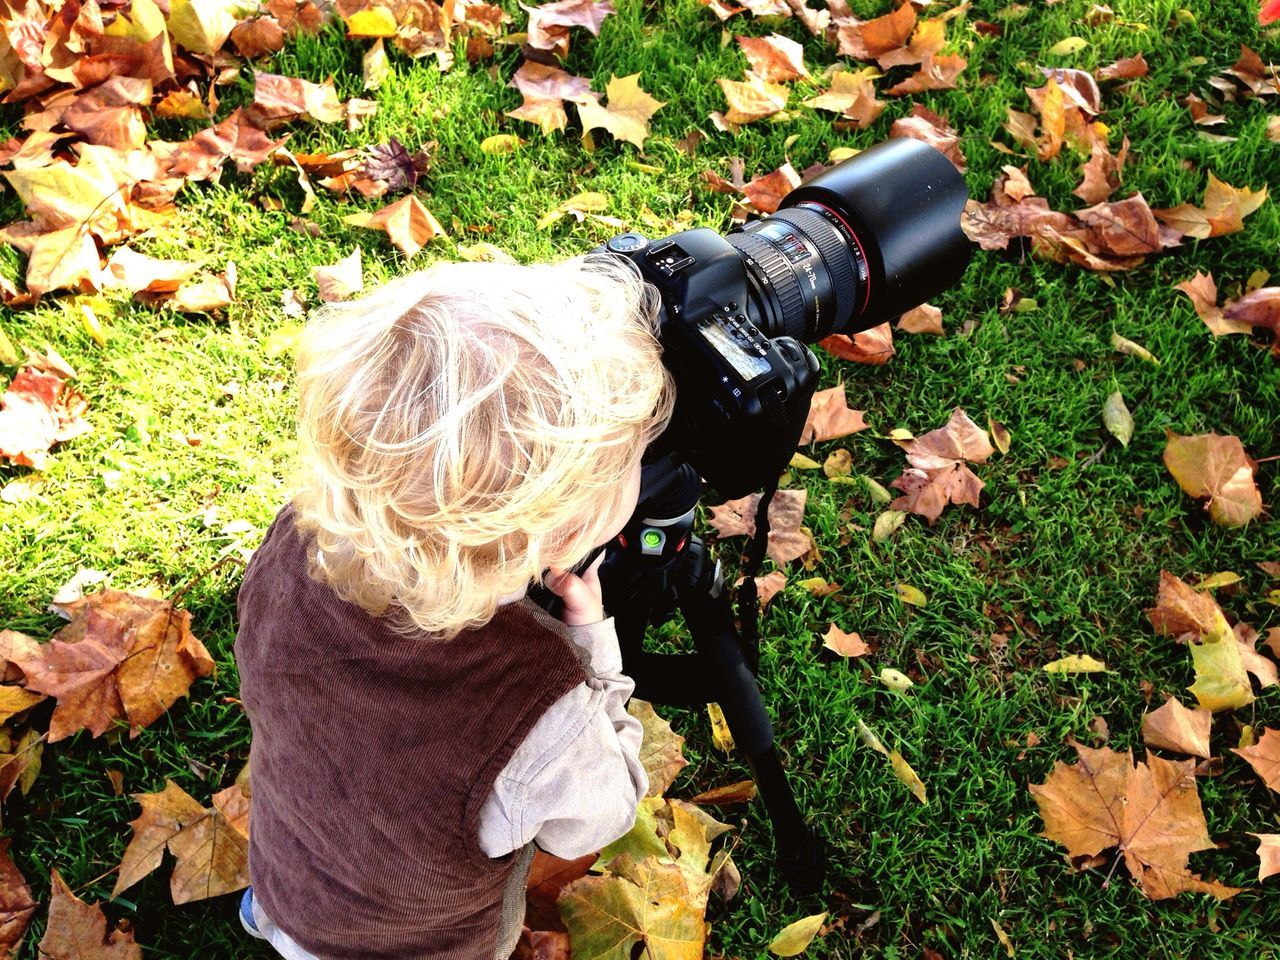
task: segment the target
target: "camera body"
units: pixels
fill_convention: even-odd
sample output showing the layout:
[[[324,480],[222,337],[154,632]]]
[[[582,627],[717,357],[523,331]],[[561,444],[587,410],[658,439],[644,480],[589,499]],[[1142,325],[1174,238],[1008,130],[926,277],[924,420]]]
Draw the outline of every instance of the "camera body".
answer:
[[[807,346],[790,336],[769,337],[753,322],[747,269],[741,251],[718,233],[699,227],[654,242],[637,233],[624,233],[609,240],[603,249],[629,259],[661,295],[660,332],[665,361],[678,385],[675,415],[652,454],[677,449],[723,497],[736,498],[769,482],[795,451],[817,381],[820,363]]]

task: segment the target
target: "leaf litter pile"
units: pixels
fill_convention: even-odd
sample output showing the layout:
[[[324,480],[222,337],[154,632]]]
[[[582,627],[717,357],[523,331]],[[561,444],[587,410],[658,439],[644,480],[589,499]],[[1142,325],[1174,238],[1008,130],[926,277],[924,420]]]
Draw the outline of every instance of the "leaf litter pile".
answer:
[[[961,227],[983,256],[1054,272],[1071,288],[1084,272],[1120,297],[1127,275],[1175,276],[1159,309],[1208,338],[1236,337],[1267,364],[1280,365],[1280,293],[1265,263],[1230,263],[1230,274],[1177,265],[1270,215],[1270,179],[1238,178],[1212,152],[1235,141],[1228,119],[1265,114],[1255,149],[1280,157],[1280,77],[1268,57],[1277,35],[1199,60],[1215,66],[1202,88],[1161,60],[1147,27],[1100,3],[1080,7],[1083,24],[1132,30],[1132,53],[1085,70],[1085,38],[1063,35],[1027,68],[998,122],[978,129],[953,123],[969,90],[992,83],[990,54],[1029,12],[1025,5],[927,2],[852,7],[843,0],[704,0],[698,23],[740,57],[741,73],[714,78],[712,109],[691,113],[692,94],[661,75],[586,59],[627,0],[566,0],[529,6],[463,1],[27,0],[0,6],[0,83],[10,120],[0,162],[11,219],[0,230],[18,269],[0,277],[0,362],[10,374],[0,404],[0,501],[16,505],[41,494],[44,473],[96,428],[84,381],[56,348],[26,342],[23,317],[58,305],[92,347],[109,343],[112,313],[128,302],[172,321],[222,324],[262,291],[244,288],[236,261],[151,256],[152,240],[182,226],[214,185],[240,187],[262,171],[284,172],[295,185],[293,207],[268,194],[256,198],[301,237],[320,237],[319,210],[363,237],[343,258],[309,271],[320,303],[359,295],[367,259],[424,265],[427,246],[450,259],[511,259],[456,218],[438,217],[429,192],[443,159],[427,123],[414,144],[375,136],[383,89],[398,72],[472,70],[510,93],[479,153],[500,159],[552,142],[580,155],[584,175],[605,155],[661,180],[672,155],[699,167],[685,204],[716,202],[717,229],[774,211],[793,187],[884,137],[915,137],[942,151],[971,184]],[[1108,890],[1123,881],[1150,901],[1197,893],[1230,902],[1248,888],[1239,870],[1226,880],[1204,865],[1207,851],[1251,848],[1257,884],[1280,871],[1280,823],[1260,812],[1223,834],[1206,814],[1200,785],[1218,777],[1269,810],[1280,788],[1280,715],[1275,708],[1280,638],[1280,543],[1269,518],[1280,448],[1251,446],[1207,423],[1177,423],[1160,412],[1160,397],[1104,390],[1094,406],[1096,425],[1110,437],[1081,470],[1154,429],[1163,437],[1161,462],[1132,469],[1192,505],[1185,524],[1246,542],[1255,572],[1203,573],[1182,556],[1163,557],[1159,581],[1132,588],[1155,599],[1143,644],[1174,665],[1165,676],[1135,679],[1149,708],[1113,730],[1100,715],[1051,744],[1029,732],[1017,759],[1042,759],[1021,797],[1068,860],[1063,881]],[[978,320],[947,303],[925,304],[882,326],[821,341],[824,366],[837,383],[815,395],[797,451],[773,502],[760,598],[841,611],[814,624],[809,657],[883,697],[874,727],[855,714],[835,720],[852,749],[867,748],[862,774],[930,814],[947,786],[910,716],[940,665],[859,619],[858,592],[872,592],[904,617],[936,617],[941,598],[906,575],[880,584],[829,579],[831,557],[860,550],[885,559],[903,540],[938,538],[1016,493],[1006,481],[1019,458],[1016,402],[976,409],[948,403],[908,429],[884,409],[850,407],[870,372],[973,337]],[[651,787],[630,832],[595,855],[568,863],[538,854],[518,957],[702,957],[745,886],[772,905],[782,894],[739,870],[732,854],[759,841],[706,811],[754,809],[755,785],[740,779],[677,799],[683,739],[646,704],[634,700]],[[0,799],[18,804],[37,787],[47,748],[116,749],[159,730],[186,699],[209,697],[216,661],[194,633],[182,590],[87,590],[107,575],[85,569],[55,597],[23,598],[67,621],[41,636],[0,629]],[[136,817],[108,869],[113,900],[162,870],[175,906],[234,893],[248,885],[249,783],[246,769],[220,784],[196,755],[188,758],[203,787],[195,796],[161,773],[127,798],[117,770],[110,791]],[[11,856],[24,839],[13,827],[0,852],[0,951],[52,960],[142,956],[122,900],[107,915],[62,878],[72,864],[39,861],[38,902]],[[1116,121],[1126,101],[1175,96],[1204,150],[1184,163],[1200,185],[1195,195],[1134,191],[1125,182],[1158,146]],[[871,948],[882,913],[839,890],[822,910],[768,909],[768,937],[738,947],[789,957],[845,936]],[[588,189],[540,203],[536,227],[576,249],[622,228],[667,234],[693,221],[617,207],[605,191]],[[1052,645],[1024,669],[1065,705],[1082,702],[1060,691],[1114,675],[1102,658]],[[352,44],[361,75],[341,84],[276,72],[296,44]],[[821,129],[822,155],[809,155],[762,166],[749,137],[786,125]],[[707,507],[706,528],[728,563],[755,521],[756,495]],[[1038,299],[1010,285],[991,311],[1006,322],[1035,321]],[[1153,345],[1110,331],[1116,362],[1160,367]],[[301,318],[312,305],[294,288],[272,291],[284,316]],[[357,145],[320,153],[302,147],[326,127]],[[734,749],[723,715],[708,705],[713,746]],[[837,527],[805,511],[831,497],[843,502]],[[937,929],[917,954],[949,957],[948,934]],[[1014,957],[1014,942],[992,912],[993,941]],[[1039,638],[1033,623],[1015,614],[1008,630]],[[994,632],[989,646],[995,663],[1010,637]],[[1065,178],[1077,203],[1053,203]],[[1157,703],[1178,675],[1194,681]],[[1049,452],[1050,473],[1075,466]],[[1274,395],[1270,436],[1280,436]]]

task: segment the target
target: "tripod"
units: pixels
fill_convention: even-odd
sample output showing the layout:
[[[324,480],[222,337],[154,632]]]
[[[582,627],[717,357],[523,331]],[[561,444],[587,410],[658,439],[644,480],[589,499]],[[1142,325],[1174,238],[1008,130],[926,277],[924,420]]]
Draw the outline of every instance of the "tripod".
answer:
[[[773,729],[756,680],[759,658],[754,623],[754,582],[750,587],[752,624],[741,635],[735,626],[729,591],[724,588],[720,565],[691,530],[701,482],[695,469],[671,454],[643,467],[641,495],[637,511],[617,539],[609,544],[599,574],[607,610],[615,619],[626,674],[634,679],[637,698],[683,707],[718,701],[737,747],[749,766],[774,829],[776,862],[780,873],[796,895],[811,893],[821,889],[826,867],[823,840],[802,816],[773,743]],[[658,654],[642,650],[646,627],[666,623],[678,609],[683,615],[697,650],[691,654]],[[761,552],[767,534],[767,495],[756,526]]]

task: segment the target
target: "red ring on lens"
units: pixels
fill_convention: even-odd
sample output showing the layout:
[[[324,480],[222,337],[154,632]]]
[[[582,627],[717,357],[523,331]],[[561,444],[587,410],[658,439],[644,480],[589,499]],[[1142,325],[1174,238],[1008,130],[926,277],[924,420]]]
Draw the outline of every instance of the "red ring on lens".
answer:
[[[806,199],[803,204],[820,207],[828,212],[842,223],[849,235],[857,246],[863,262],[867,267],[866,290],[863,304],[859,311],[859,315],[865,311],[869,304],[871,289],[871,274],[869,261],[866,256],[865,251],[856,233],[845,218],[837,211],[817,200]]]

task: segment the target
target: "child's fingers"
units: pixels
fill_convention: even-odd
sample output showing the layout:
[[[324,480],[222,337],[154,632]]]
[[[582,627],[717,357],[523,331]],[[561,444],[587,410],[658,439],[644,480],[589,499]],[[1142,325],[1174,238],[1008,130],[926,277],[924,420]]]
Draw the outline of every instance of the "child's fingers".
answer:
[[[599,580],[599,569],[605,558],[605,552],[601,551],[595,559],[590,565],[580,576],[583,582],[591,586],[598,584]]]

